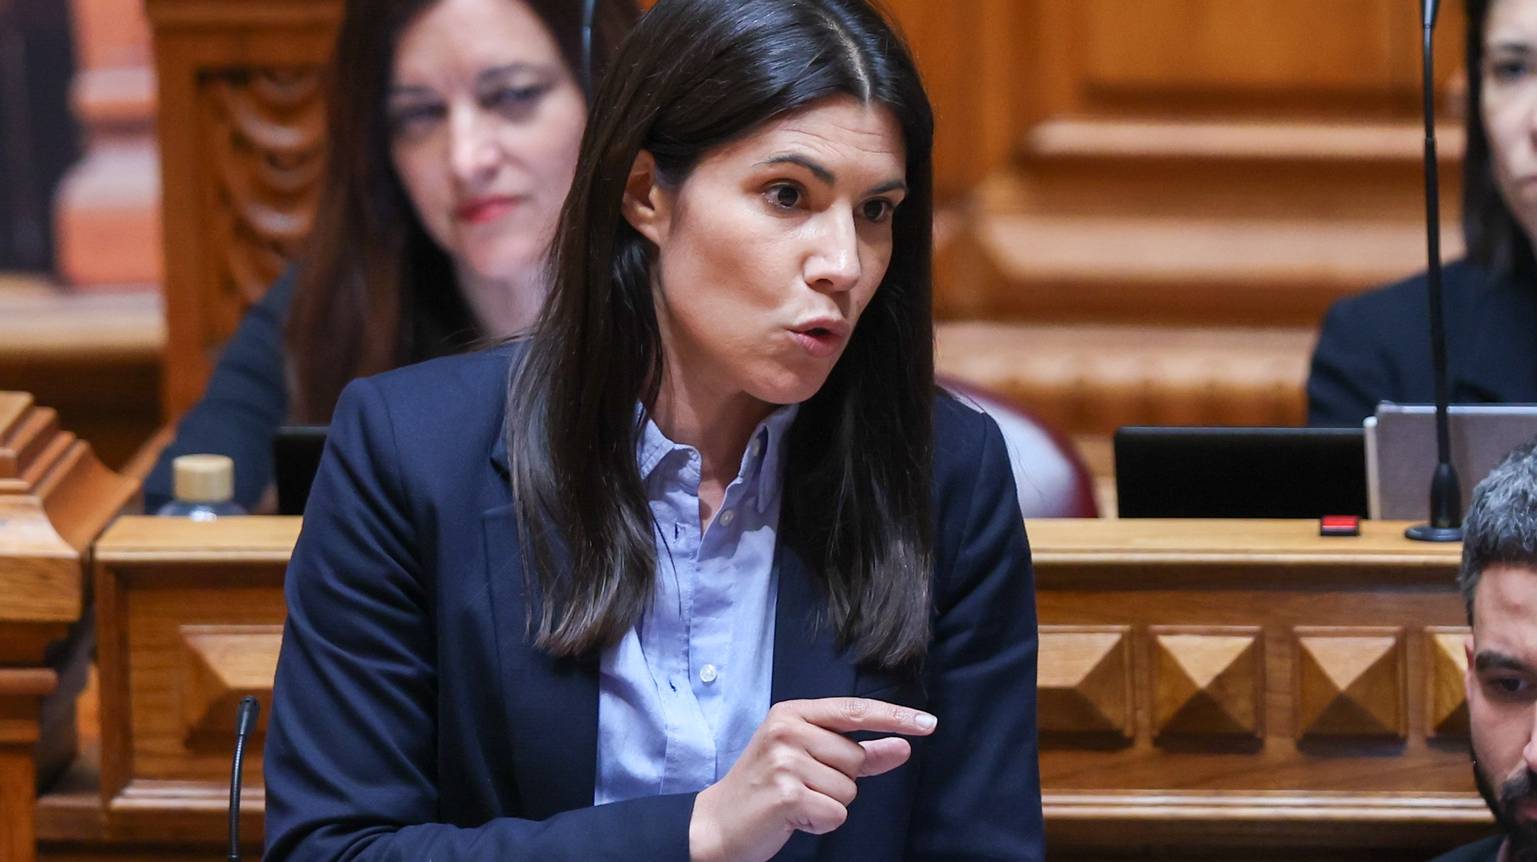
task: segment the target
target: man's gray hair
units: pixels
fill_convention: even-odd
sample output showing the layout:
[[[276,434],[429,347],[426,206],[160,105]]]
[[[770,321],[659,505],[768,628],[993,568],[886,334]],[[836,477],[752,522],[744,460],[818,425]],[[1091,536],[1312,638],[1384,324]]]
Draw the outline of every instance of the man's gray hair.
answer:
[[[1476,486],[1470,507],[1464,522],[1463,556],[1458,581],[1471,625],[1475,592],[1483,569],[1492,564],[1509,564],[1537,568],[1537,437],[1513,450]]]

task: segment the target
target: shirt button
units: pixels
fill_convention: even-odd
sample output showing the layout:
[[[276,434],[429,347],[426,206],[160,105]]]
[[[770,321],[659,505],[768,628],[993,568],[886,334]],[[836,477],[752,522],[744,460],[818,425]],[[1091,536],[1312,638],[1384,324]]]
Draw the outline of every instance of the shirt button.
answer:
[[[699,675],[701,681],[706,684],[711,684],[717,679],[718,675],[717,668],[712,664],[705,664],[700,668]]]
[[[756,458],[761,454],[763,446],[761,439],[754,439],[751,445],[750,452],[752,457]]]
[[[735,518],[734,511],[728,510],[720,515],[720,521],[723,526],[729,527]]]

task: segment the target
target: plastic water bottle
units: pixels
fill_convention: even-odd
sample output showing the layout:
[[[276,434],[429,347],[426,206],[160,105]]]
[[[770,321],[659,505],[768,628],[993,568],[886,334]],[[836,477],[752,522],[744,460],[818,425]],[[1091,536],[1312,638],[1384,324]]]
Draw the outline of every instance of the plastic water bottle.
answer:
[[[155,514],[162,516],[183,517],[198,521],[210,521],[218,518],[246,514],[245,510],[233,500],[234,462],[226,455],[196,454],[179,456],[172,461],[174,499],[160,508]]]

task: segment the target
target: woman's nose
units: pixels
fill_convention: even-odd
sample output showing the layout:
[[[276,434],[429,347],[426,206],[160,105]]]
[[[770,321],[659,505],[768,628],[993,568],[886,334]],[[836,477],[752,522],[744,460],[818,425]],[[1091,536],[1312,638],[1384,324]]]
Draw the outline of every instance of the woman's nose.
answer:
[[[810,286],[823,291],[838,292],[850,290],[857,284],[861,273],[857,235],[853,219],[850,215],[829,213],[822,221],[815,246],[806,263],[805,279]]]
[[[479,109],[468,107],[461,107],[453,110],[450,119],[450,158],[452,173],[460,183],[467,186],[473,186],[487,179],[495,172],[499,158],[498,146],[492,129]]]

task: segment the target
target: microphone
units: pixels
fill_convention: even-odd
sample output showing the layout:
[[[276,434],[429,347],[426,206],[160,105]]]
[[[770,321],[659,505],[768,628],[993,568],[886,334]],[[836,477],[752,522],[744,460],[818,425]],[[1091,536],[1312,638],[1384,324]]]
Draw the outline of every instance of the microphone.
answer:
[[[580,47],[581,48],[582,84],[590,106],[595,96],[594,90],[595,84],[593,73],[593,35],[596,0],[583,0]]]
[[[239,862],[239,819],[241,780],[246,739],[256,723],[260,712],[260,704],[256,697],[248,696],[242,697],[238,705],[236,735],[231,777],[228,832],[228,862]]]
[[[1425,142],[1424,165],[1426,186],[1428,267],[1427,272],[1430,318],[1430,332],[1436,401],[1437,464],[1431,481],[1429,522],[1409,527],[1404,534],[1412,540],[1440,542],[1460,541],[1462,537],[1460,480],[1451,461],[1448,410],[1447,350],[1442,292],[1442,265],[1439,242],[1439,199],[1434,107],[1433,50],[1434,27],[1438,11],[1438,0],[1422,0],[1423,39],[1422,54]]]

